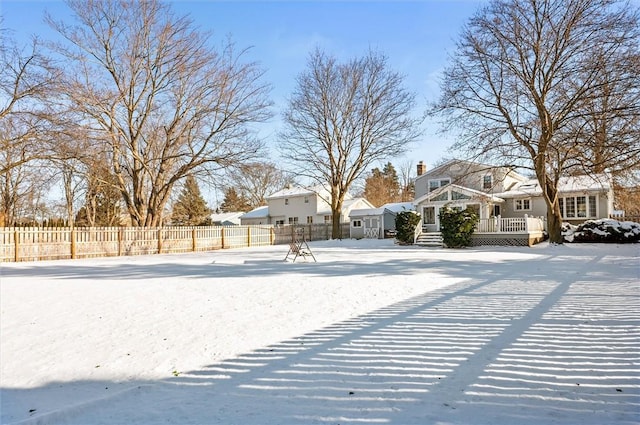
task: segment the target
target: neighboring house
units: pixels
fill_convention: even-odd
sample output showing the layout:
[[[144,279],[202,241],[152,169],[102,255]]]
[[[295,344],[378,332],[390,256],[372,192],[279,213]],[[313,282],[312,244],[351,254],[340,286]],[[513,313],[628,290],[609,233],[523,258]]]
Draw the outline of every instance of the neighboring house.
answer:
[[[350,236],[355,239],[366,238],[383,238],[395,235],[395,221],[397,213],[404,211],[413,211],[413,202],[405,202],[403,203],[392,203],[386,204],[378,208],[356,209],[352,210],[350,214],[350,219],[351,223],[350,230]]]
[[[439,211],[446,206],[459,209],[470,208],[478,213],[480,220],[475,238],[489,240],[503,239],[510,244],[523,244],[522,239],[526,239],[529,245],[542,239],[546,214],[546,207],[538,181],[524,177],[508,166],[494,166],[458,160],[452,160],[427,172],[423,167],[415,182],[416,197],[414,203],[416,210],[422,217],[422,230],[426,233],[439,231]],[[562,178],[559,185],[560,202],[564,220],[575,223],[588,219],[608,217],[613,210],[613,190],[609,176],[603,174],[588,176],[578,176]],[[514,238],[514,234],[522,235]]]
[[[217,226],[227,226],[240,225],[241,223],[240,217],[246,213],[242,212],[230,212],[228,213],[217,213],[211,214],[212,225]]]
[[[241,217],[242,224],[261,224],[284,225],[316,224],[331,223],[331,210],[330,205],[327,201],[330,197],[330,193],[324,188],[320,186],[309,188],[289,187],[276,192],[265,198],[268,205],[247,213]],[[374,206],[363,198],[353,198],[349,196],[344,199],[340,222],[348,223],[351,210],[359,208],[370,208]]]
[[[242,225],[257,225],[270,224],[268,206],[261,206],[240,216],[239,218]]]

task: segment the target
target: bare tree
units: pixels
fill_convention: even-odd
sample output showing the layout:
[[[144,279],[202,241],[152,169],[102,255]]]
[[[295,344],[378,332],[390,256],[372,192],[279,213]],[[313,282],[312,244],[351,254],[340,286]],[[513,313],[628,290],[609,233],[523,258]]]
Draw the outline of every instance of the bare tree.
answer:
[[[453,149],[468,151],[469,155],[482,155],[497,158],[503,163],[520,165],[533,170],[539,181],[547,207],[548,229],[551,242],[562,243],[561,227],[562,219],[558,194],[558,180],[584,161],[584,153],[591,148],[590,142],[595,138],[594,129],[586,125],[593,112],[610,124],[640,113],[637,97],[639,73],[637,58],[638,46],[638,10],[625,3],[621,4],[611,0],[494,0],[469,21],[464,30],[451,63],[444,73],[441,98],[430,112],[443,114],[446,129],[456,129],[462,137]],[[637,155],[638,139],[621,133],[614,146],[605,145],[604,156],[614,153],[620,159]],[[616,101],[607,103],[606,97]]]
[[[13,167],[21,165],[35,159],[40,159],[46,156],[46,142],[37,136],[46,125],[46,116],[42,101],[52,92],[59,75],[58,71],[51,64],[48,58],[43,55],[39,41],[35,38],[29,48],[21,49],[5,33],[0,33],[0,153],[3,161],[0,161],[0,173],[6,172]],[[4,153],[8,150],[12,150],[11,159]]]
[[[243,63],[244,51],[237,52],[229,40],[218,50],[212,49],[209,35],[196,31],[190,18],[173,16],[168,5],[155,0],[68,0],[68,4],[75,14],[77,25],[71,26],[48,17],[48,22],[70,43],[57,49],[67,57],[66,102],[78,112],[78,121],[86,127],[94,143],[99,144],[110,154],[110,164],[117,179],[119,189],[133,224],[140,226],[156,226],[161,223],[165,208],[175,184],[188,175],[203,169],[214,172],[255,157],[262,144],[250,137],[249,124],[268,119],[270,102],[267,98],[270,88],[259,81],[264,73],[255,63]]]
[[[385,56],[371,52],[360,58],[353,59],[345,63],[340,63],[334,58],[317,49],[310,56],[307,70],[297,77],[297,86],[284,113],[285,129],[281,135],[280,149],[284,158],[289,161],[297,175],[308,178],[328,188],[331,195],[330,203],[332,212],[332,237],[337,238],[341,237],[340,217],[344,198],[351,186],[374,162],[402,154],[419,135],[418,125],[422,120],[411,115],[415,96],[403,88],[403,77],[389,69]]]
[[[233,187],[242,198],[247,200],[250,208],[266,205],[266,198],[269,194],[281,189],[292,182],[292,178],[274,164],[267,162],[254,162],[252,163],[242,164],[230,171],[230,180],[227,189]]]

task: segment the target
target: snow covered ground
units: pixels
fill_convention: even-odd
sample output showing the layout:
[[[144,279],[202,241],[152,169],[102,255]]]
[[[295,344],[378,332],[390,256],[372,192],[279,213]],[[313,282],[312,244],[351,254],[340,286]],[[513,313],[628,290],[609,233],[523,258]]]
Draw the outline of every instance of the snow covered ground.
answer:
[[[392,241],[347,240],[310,243],[318,262],[283,263],[288,246],[217,251],[206,253],[49,262],[0,264],[0,371],[1,423],[6,424],[418,424],[640,424],[640,245],[541,244],[532,248],[487,247],[455,250],[395,246]]]

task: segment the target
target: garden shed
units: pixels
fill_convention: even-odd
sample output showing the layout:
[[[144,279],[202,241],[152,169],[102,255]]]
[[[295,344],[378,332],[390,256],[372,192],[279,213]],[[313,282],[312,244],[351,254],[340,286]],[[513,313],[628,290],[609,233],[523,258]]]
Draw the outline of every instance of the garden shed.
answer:
[[[390,234],[390,232],[395,231],[395,221],[396,213],[389,209],[383,206],[378,208],[358,209],[351,210],[350,216],[350,237],[357,239],[365,238],[374,239],[381,239],[385,237],[385,234]]]

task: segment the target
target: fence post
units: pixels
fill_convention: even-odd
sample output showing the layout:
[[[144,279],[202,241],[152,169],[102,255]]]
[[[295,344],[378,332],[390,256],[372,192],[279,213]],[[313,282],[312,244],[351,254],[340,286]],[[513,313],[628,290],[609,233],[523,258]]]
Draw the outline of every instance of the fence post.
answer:
[[[195,252],[197,248],[197,231],[195,227],[192,230],[192,251]]]
[[[17,229],[18,228],[15,228],[14,233],[14,258],[15,262],[18,262],[19,258],[19,233]]]
[[[157,233],[157,248],[158,254],[161,254],[162,252],[162,228],[158,228]]]
[[[529,224],[528,215],[526,214],[524,215],[525,225],[525,232],[528,233],[529,231]]]
[[[118,251],[117,255],[120,256],[122,255],[123,247],[123,241],[124,237],[123,232],[124,232],[122,227],[119,227],[118,230]]]
[[[247,247],[251,247],[251,227],[249,226],[247,226]]]
[[[225,247],[225,234],[224,230],[225,228],[223,225],[221,228],[221,248],[224,249]]]
[[[76,257],[76,238],[75,227],[71,227],[70,233],[71,251],[71,259],[75,259]]]
[[[275,228],[271,227],[270,230],[270,245],[274,245],[275,243]]]

